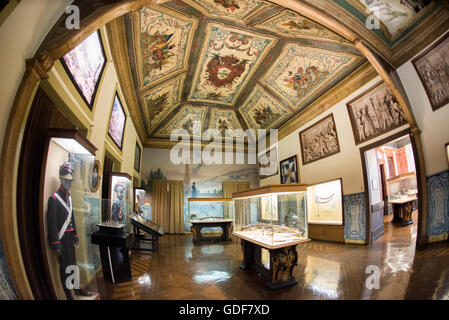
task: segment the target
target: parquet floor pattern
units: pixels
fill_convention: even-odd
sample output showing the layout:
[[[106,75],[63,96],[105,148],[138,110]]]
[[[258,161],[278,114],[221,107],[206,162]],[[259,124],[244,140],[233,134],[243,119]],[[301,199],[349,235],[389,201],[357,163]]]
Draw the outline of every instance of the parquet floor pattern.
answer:
[[[164,300],[193,299],[197,300],[220,299],[230,300],[237,299],[390,299],[449,299],[449,242],[437,243],[415,250],[416,224],[405,227],[396,226],[390,223],[391,216],[385,218],[385,234],[373,244],[368,246],[311,241],[298,246],[299,261],[293,272],[299,284],[274,291],[265,287],[266,279],[254,271],[243,271],[239,268],[242,258],[240,242],[236,239],[228,243],[209,243],[193,244],[191,235],[166,235],[159,239],[159,249],[157,253],[139,252],[132,252],[132,268],[133,280],[125,283],[113,284],[101,278],[97,279],[96,284],[102,299],[117,299],[130,300],[141,299]],[[377,266],[380,273],[380,289],[368,289],[365,284],[368,276],[366,270],[369,265]],[[417,219],[415,211],[413,219]]]

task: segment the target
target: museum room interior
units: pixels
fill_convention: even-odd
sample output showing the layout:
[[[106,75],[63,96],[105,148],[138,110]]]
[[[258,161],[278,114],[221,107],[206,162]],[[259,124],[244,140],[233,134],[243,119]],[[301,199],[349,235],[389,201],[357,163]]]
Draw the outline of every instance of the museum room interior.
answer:
[[[0,5],[0,62],[2,73],[0,92],[0,300],[151,300],[336,299],[449,300],[449,0],[168,0],[9,0]],[[377,272],[377,281],[366,281],[371,272]]]

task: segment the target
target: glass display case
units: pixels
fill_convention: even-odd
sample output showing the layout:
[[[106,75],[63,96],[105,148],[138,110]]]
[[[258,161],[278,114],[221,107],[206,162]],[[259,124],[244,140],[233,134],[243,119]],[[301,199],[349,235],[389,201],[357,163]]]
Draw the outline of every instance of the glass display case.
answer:
[[[134,190],[134,212],[140,215],[143,213],[143,209],[142,206],[144,203],[146,192],[144,189],[136,188]]]
[[[233,203],[231,198],[188,198],[188,219],[193,236],[193,241],[212,240],[231,240],[230,237],[233,227]],[[221,233],[221,236],[215,237],[210,234]]]
[[[393,201],[407,199],[412,199],[417,198],[418,189],[417,188],[417,180],[415,172],[411,172],[403,175],[391,178],[387,180],[387,184],[388,202]]]
[[[342,190],[342,179],[307,186],[307,192],[308,224],[343,225]]]
[[[109,202],[107,205],[103,204],[103,209],[102,220],[99,226],[102,227],[116,228],[120,229],[123,228],[123,232],[129,232],[130,229],[129,216],[133,210],[133,202],[132,179],[127,173],[112,172],[110,176]]]
[[[237,193],[233,193],[234,220],[235,222],[233,235],[261,246],[267,249],[271,249],[280,248],[297,244],[308,240],[307,211],[306,205],[307,197],[307,186],[298,184],[291,184],[287,185],[274,185]]]
[[[40,200],[39,219],[45,267],[49,284],[57,299],[94,299],[98,295],[88,290],[97,291],[95,277],[100,264],[98,252],[92,244],[89,236],[94,229],[100,218],[91,201],[95,197],[91,191],[91,184],[96,148],[76,130],[61,130],[55,129],[49,131],[47,140],[45,157],[42,163],[42,176],[40,190]],[[68,267],[73,268],[74,262],[79,273],[79,288],[68,286],[65,280],[77,270],[67,273],[60,270],[66,271]]]

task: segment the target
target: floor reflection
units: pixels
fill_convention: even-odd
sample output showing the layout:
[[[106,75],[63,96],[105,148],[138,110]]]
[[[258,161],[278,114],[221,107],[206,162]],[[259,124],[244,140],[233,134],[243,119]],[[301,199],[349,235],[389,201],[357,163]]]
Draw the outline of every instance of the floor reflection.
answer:
[[[230,242],[192,244],[192,235],[165,235],[159,239],[159,249],[156,253],[138,252],[132,254],[132,263],[133,281],[114,285],[100,277],[97,281],[100,294],[102,299],[194,299],[198,300],[219,299],[415,299],[449,299],[449,242],[439,243],[415,250],[416,231],[417,223],[404,227],[396,226],[390,223],[391,216],[385,219],[385,234],[373,244],[369,246],[312,241],[298,245],[298,265],[293,272],[299,284],[279,290],[271,291],[265,287],[267,280],[255,271],[243,271],[239,267],[243,257],[240,242],[236,239]],[[367,276],[366,269],[370,265],[378,266],[380,273],[380,289],[368,289],[366,285]],[[265,264],[269,267],[269,256],[263,255]],[[417,217],[415,212],[414,221]]]

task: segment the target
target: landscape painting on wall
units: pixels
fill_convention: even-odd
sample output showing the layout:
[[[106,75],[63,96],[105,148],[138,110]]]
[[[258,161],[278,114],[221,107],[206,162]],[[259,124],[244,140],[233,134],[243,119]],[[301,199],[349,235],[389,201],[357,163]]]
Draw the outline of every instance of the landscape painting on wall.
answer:
[[[330,115],[321,120],[308,128],[300,132],[299,135],[301,148],[301,152],[303,165],[305,165],[336,154],[340,152],[340,148],[333,114]]]
[[[434,111],[448,104],[449,104],[449,54],[448,56],[449,48],[449,32],[444,37],[423,53],[412,61],[415,68],[423,84]]]
[[[380,82],[354,99],[347,103],[347,107],[351,122],[356,145],[360,144],[405,124],[406,122],[403,112],[396,98],[384,82]]]

